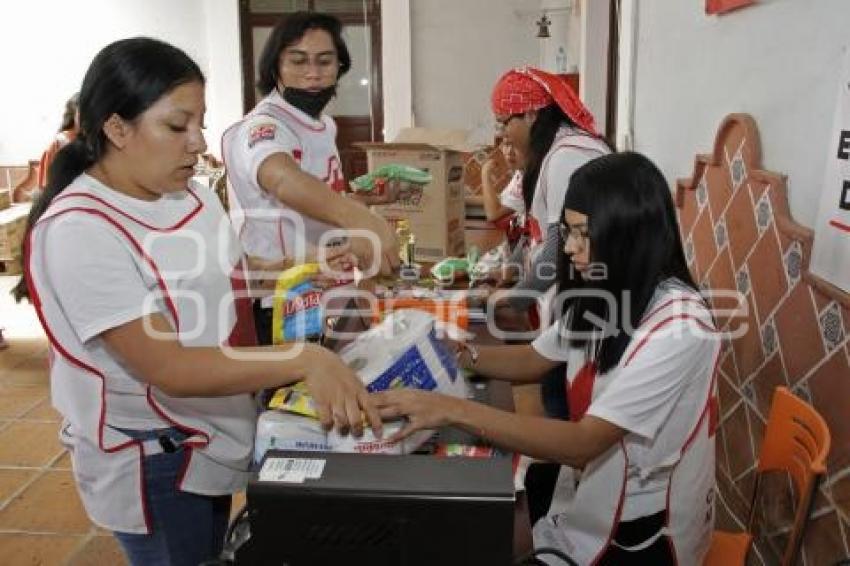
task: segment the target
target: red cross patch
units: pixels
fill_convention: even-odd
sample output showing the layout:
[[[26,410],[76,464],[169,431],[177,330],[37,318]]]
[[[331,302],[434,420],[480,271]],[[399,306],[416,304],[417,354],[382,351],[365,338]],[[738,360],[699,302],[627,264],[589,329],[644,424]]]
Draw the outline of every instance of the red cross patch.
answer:
[[[273,124],[261,124],[252,128],[249,133],[248,147],[251,148],[258,143],[264,140],[272,140],[275,138],[277,126]]]

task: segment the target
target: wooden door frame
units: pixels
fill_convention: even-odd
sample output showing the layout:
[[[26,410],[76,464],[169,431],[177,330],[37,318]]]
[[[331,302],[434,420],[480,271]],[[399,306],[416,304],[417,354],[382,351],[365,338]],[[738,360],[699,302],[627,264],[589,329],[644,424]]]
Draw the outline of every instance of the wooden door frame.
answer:
[[[254,27],[274,27],[284,14],[280,13],[251,13],[250,8],[250,0],[239,0],[239,20],[242,68],[243,96],[243,112],[247,113],[256,105],[253,63],[254,59],[252,33]],[[372,131],[371,130],[372,141],[383,141],[384,114],[383,107],[382,88],[381,11],[380,0],[366,0],[367,12],[367,21],[372,31],[371,36],[370,95]],[[356,13],[332,13],[344,24],[357,24],[365,22],[363,15]],[[313,11],[316,0],[308,0],[308,11]]]
[[[610,0],[609,17],[609,29],[607,63],[606,108],[606,126],[604,134],[612,147],[616,147],[617,123],[617,106],[619,74],[619,39],[621,0]]]

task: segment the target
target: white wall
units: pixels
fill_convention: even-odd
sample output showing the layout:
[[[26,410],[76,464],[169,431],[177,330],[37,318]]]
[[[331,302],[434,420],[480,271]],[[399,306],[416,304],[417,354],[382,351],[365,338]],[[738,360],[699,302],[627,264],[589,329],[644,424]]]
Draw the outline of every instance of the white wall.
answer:
[[[656,161],[670,181],[691,174],[694,154],[710,152],[719,122],[730,112],[745,112],[753,115],[760,129],[764,167],[788,174],[790,207],[797,221],[811,227],[816,216],[826,156],[832,149],[827,146],[837,94],[842,50],[850,41],[847,30],[850,19],[850,3],[845,0],[761,0],[753,6],[722,16],[705,16],[703,1],[654,0],[637,2],[638,16],[635,80],[635,147]]]
[[[527,0],[417,0],[411,3],[412,97],[414,118],[416,126],[433,127],[465,128],[473,131],[473,140],[481,143],[493,140],[493,120],[490,109],[490,94],[492,87],[501,74],[512,67],[529,64],[537,66],[541,55],[534,22],[540,17],[540,2]]]
[[[400,128],[411,126],[413,121],[411,54],[410,0],[393,0],[381,2],[382,32],[382,83],[384,111],[384,139],[388,141],[394,140]]]
[[[204,70],[207,78],[206,101],[207,105],[206,134],[209,152],[221,158],[220,140],[225,129],[243,116],[242,68],[240,50],[240,36],[238,16],[238,3],[234,0],[203,0],[205,14],[205,30],[208,64]]]
[[[194,59],[209,78],[207,105],[208,141],[211,150],[218,154],[218,141],[223,128],[241,115],[241,82],[236,2],[221,0],[73,0],[26,0],[26,2],[0,2],[0,68],[3,72],[3,87],[0,91],[0,164],[21,164],[30,159],[37,159],[46,145],[52,140],[60,121],[66,99],[79,88],[85,71],[94,55],[107,44],[117,39],[141,35],[158,38],[182,48]]]
[[[580,97],[594,116],[597,132],[604,135],[606,131],[606,116],[608,69],[609,24],[610,6],[608,1],[592,0],[584,0],[582,4],[581,31],[581,57],[579,66],[580,78]]]
[[[539,67],[553,73],[578,73],[581,57],[581,0],[541,0],[541,13],[545,12],[547,17],[552,23],[549,29],[551,38],[538,39],[541,53]]]

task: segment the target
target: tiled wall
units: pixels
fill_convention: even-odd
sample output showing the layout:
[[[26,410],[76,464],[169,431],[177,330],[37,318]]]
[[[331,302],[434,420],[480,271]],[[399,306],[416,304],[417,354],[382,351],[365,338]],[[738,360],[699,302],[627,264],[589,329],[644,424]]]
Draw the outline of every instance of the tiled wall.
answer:
[[[721,421],[718,433],[718,529],[740,530],[746,519],[754,481],[754,468],[774,387],[784,385],[819,409],[832,431],[832,448],[828,462],[828,475],[819,488],[804,542],[802,562],[809,566],[831,565],[850,554],[850,341],[850,297],[812,277],[807,271],[813,238],[812,231],[795,223],[790,216],[784,175],[761,170],[761,150],[756,124],[748,115],[732,114],[720,125],[712,154],[696,156],[692,178],[678,181],[676,196],[687,259],[701,286],[713,289],[737,290],[746,297],[747,314],[739,316],[718,315],[718,322],[728,330],[740,329],[740,335],[725,341],[718,380]],[[757,508],[761,528],[751,560],[752,564],[776,564],[790,520],[791,497],[787,477],[770,477]],[[715,309],[730,309],[736,301],[714,298]]]

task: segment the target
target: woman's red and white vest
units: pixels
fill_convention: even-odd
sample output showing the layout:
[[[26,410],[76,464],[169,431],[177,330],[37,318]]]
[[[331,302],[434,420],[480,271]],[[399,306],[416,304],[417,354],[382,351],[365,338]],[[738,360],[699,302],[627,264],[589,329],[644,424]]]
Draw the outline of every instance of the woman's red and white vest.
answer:
[[[198,186],[185,195],[196,203],[187,215],[169,226],[158,225],[156,219],[123,211],[118,200],[92,190],[78,179],[55,199],[29,235],[26,274],[33,301],[50,341],[52,362],[50,371],[52,402],[64,418],[60,438],[69,449],[81,498],[92,521],[107,529],[133,533],[150,533],[145,499],[142,462],[145,446],[114,429],[116,416],[156,429],[175,427],[190,435],[185,442],[185,463],[179,479],[179,490],[206,495],[225,495],[241,490],[248,480],[257,408],[250,394],[210,398],[173,398],[140,380],[111,372],[97,362],[80,340],[63,312],[62,302],[46,279],[42,237],[44,226],[65,215],[87,215],[115,232],[131,251],[135,265],[128,263],[127,269],[138,269],[160,296],[154,299],[172,324],[183,347],[251,345],[255,341],[250,306],[241,274],[241,250],[220,204],[210,190]]]

